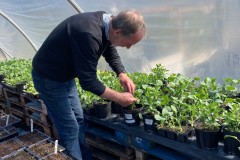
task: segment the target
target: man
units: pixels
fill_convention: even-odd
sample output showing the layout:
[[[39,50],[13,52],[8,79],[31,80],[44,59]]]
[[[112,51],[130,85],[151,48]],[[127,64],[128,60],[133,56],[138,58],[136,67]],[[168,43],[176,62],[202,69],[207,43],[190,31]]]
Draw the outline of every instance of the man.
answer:
[[[83,89],[91,92],[104,98],[117,102],[123,106],[127,106],[135,102],[134,94],[135,86],[133,82],[125,73],[125,69],[122,63],[115,47],[117,46],[129,48],[138,42],[144,37],[146,29],[142,15],[138,12],[134,10],[127,10],[129,11],[120,12],[116,17],[108,14],[102,11],[77,14],[68,18],[58,25],[50,34],[36,54],[33,59],[33,66],[32,75],[35,88],[39,93],[47,108],[49,115],[56,127],[60,142],[66,149],[69,155],[77,159],[91,159],[86,149],[84,141],[83,114],[75,82],[75,76],[79,79],[80,84]],[[96,73],[98,61],[101,55],[105,57],[106,60],[117,75],[120,81],[126,92],[120,93],[115,91],[103,85],[97,78]]]

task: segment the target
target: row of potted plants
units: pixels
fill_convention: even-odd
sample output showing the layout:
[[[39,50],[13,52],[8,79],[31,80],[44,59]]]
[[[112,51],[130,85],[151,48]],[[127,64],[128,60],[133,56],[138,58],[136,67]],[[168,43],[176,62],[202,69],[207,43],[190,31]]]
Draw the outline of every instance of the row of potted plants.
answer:
[[[14,59],[0,61],[0,82],[4,82],[1,84],[5,86],[4,87],[17,92],[20,93],[24,92],[23,91],[34,94],[38,94],[33,85],[32,79],[31,77],[32,61],[29,59],[20,59],[12,58]]]
[[[240,146],[239,142],[240,122],[239,116],[240,112],[239,110],[240,106],[239,89],[240,80],[236,80],[231,78],[225,78],[223,83],[219,84],[215,78],[208,77],[203,80],[197,77],[192,78],[186,77],[180,74],[171,73],[170,74],[166,68],[159,64],[149,73],[144,73],[136,72],[132,74],[128,74],[136,85],[136,90],[134,96],[138,98],[136,105],[139,106],[137,110],[141,110],[143,122],[147,124],[153,123],[156,127],[146,127],[146,130],[157,129],[158,131],[167,131],[174,132],[173,139],[175,139],[176,135],[183,134],[187,131],[187,135],[193,129],[196,133],[198,146],[205,149],[217,147],[217,142],[209,147],[204,145],[209,141],[199,141],[198,135],[199,131],[205,133],[207,131],[218,131],[214,139],[219,139],[220,131],[224,129],[225,138],[224,141],[233,140],[236,144],[235,151],[225,151],[231,153],[239,153],[238,147]],[[123,90],[115,74],[111,71],[102,71],[98,70],[97,73],[99,80],[100,80],[109,87],[118,91],[123,91]],[[91,109],[99,101],[104,102],[105,100],[87,91],[82,90],[78,82],[78,89],[83,109]],[[27,79],[22,79],[28,84],[25,90],[29,92],[35,89],[31,89],[31,78]],[[134,122],[129,117],[129,110],[127,113],[126,122]],[[125,109],[133,110],[135,106],[130,106]],[[30,69],[25,73],[30,75]],[[4,76],[8,75],[8,72],[4,72]],[[101,112],[100,111],[96,111],[97,115]],[[8,84],[7,79],[3,81]],[[149,117],[153,117],[152,121]],[[161,134],[166,135],[164,132]]]
[[[169,74],[167,70],[161,65],[157,65],[150,74],[142,73],[134,73],[129,75],[134,81],[137,87],[135,95],[138,99],[137,104],[142,106],[141,109],[142,118],[145,125],[145,129],[152,131],[156,130],[155,125],[158,131],[163,135],[173,139],[185,142],[186,140],[186,136],[190,136],[192,131],[194,131],[197,138],[197,146],[204,149],[212,149],[218,147],[218,142],[221,136],[222,130],[225,137],[224,142],[231,141],[236,141],[231,144],[236,144],[233,151],[229,151],[225,144],[225,151],[228,153],[235,153],[239,154],[239,145],[240,119],[238,118],[240,113],[240,100],[238,88],[240,83],[240,80],[237,80],[229,78],[224,79],[224,84],[218,84],[216,79],[208,77],[201,81],[199,77],[191,78],[185,77],[180,74]],[[119,90],[119,83],[112,73],[107,75],[106,81],[111,80],[112,83],[109,83],[109,87]],[[88,97],[81,97],[81,95],[86,96],[85,92],[79,88],[79,94],[83,104],[89,100],[85,101]],[[203,139],[201,135],[205,135],[210,131],[211,138]],[[129,118],[129,113],[127,113],[126,122],[133,122],[131,118]],[[91,100],[84,106],[93,107]],[[102,82],[106,84],[103,77]],[[127,107],[131,110],[134,107]],[[114,88],[114,86],[118,86],[118,88]],[[182,139],[181,135],[185,135]],[[180,136],[180,140],[176,138]],[[214,143],[210,143],[212,139]],[[110,71],[108,71],[103,74],[106,74]],[[234,135],[233,137],[227,135]],[[136,120],[137,123],[140,120]]]

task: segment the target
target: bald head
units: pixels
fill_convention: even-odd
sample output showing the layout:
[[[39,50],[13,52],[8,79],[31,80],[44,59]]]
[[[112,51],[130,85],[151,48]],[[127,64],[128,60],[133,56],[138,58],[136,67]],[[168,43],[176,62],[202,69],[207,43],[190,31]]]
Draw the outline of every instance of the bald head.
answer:
[[[135,10],[128,10],[120,12],[117,16],[113,17],[112,22],[112,28],[116,30],[118,29],[122,30],[121,31],[122,36],[127,37],[128,37],[140,31],[145,33],[145,29],[146,30],[143,16],[137,11]]]

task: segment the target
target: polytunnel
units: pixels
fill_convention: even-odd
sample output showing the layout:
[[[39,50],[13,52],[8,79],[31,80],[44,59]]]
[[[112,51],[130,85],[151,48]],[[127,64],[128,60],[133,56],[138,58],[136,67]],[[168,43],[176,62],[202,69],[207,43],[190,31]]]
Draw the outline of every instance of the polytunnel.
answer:
[[[148,72],[157,64],[161,64],[167,68],[170,72],[181,73],[187,76],[210,77],[214,77],[221,81],[221,79],[226,77],[239,78],[240,72],[239,68],[240,64],[240,56],[239,52],[240,48],[238,44],[240,40],[240,33],[239,29],[240,25],[240,2],[237,0],[204,0],[200,1],[186,0],[179,1],[175,0],[170,1],[164,0],[141,1],[135,0],[130,1],[104,0],[97,2],[93,0],[63,0],[53,1],[45,0],[41,1],[19,0],[10,1],[8,0],[1,0],[0,3],[0,26],[1,35],[0,42],[0,59],[8,59],[13,57],[22,58],[32,58],[52,29],[64,19],[74,14],[91,11],[103,10],[109,13],[115,14],[122,10],[134,8],[141,11],[145,19],[147,27],[147,34],[141,42],[130,49],[118,48],[120,54],[123,62],[127,70],[132,73],[137,71],[144,72]],[[101,61],[99,67],[104,69],[109,67],[104,61]]]

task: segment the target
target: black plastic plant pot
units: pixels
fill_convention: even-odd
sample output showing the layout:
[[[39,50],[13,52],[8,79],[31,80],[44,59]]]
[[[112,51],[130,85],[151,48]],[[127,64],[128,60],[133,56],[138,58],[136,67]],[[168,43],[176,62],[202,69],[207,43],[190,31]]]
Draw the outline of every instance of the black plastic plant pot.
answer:
[[[1,83],[3,84],[3,88],[9,90],[13,92],[17,92],[16,87],[14,86],[9,85],[5,83]]]
[[[124,109],[123,111],[124,115],[125,123],[130,126],[139,126],[140,124],[140,116],[139,118],[140,109],[136,108],[135,109],[129,110]]]
[[[166,136],[171,139],[174,140],[176,140],[177,136],[177,133],[174,131],[170,130],[166,130]]]
[[[100,119],[109,117],[111,114],[111,102],[108,102],[104,104],[100,103],[94,103],[94,105],[93,105],[95,109],[95,115],[97,118],[101,118]]]
[[[23,96],[27,98],[32,100],[36,99],[40,99],[40,95],[38,93],[36,94],[31,93],[27,92],[22,93]]]
[[[26,83],[24,82],[22,83],[16,84],[16,92],[19,93],[23,93],[24,87]]]
[[[176,140],[180,142],[186,143],[188,140],[188,138],[192,136],[192,133],[193,131],[190,127],[186,126],[187,129],[186,129],[184,133],[177,133],[177,135]]]
[[[166,129],[162,128],[158,128],[157,131],[160,136],[166,137]]]
[[[112,113],[114,114],[118,114],[122,115],[123,113],[123,106],[122,106],[119,104],[115,102],[112,102],[111,106],[112,108]]]
[[[141,109],[142,108],[142,104],[137,104],[136,102],[135,106],[136,108]]]
[[[156,120],[155,121],[154,115],[150,114],[145,114],[143,115],[143,119],[144,127],[145,131],[150,132],[156,132],[157,131],[156,128],[155,124]]]
[[[95,108],[93,107],[87,107],[83,108],[84,115],[85,114],[91,116],[95,116]]]
[[[3,88],[3,83],[2,85],[0,81],[0,98],[3,97],[4,97]]]
[[[219,141],[223,141],[224,140],[224,136],[223,131],[224,126],[221,126],[220,129],[219,137]]]
[[[0,84],[4,79],[4,75],[0,74]]]
[[[180,133],[178,134],[177,135],[177,141],[185,143],[188,141],[188,134],[184,133]]]
[[[216,149],[218,146],[219,137],[220,133],[220,130],[210,131],[212,130],[204,130],[195,128],[196,139],[196,143],[197,147],[201,148],[202,149]]]
[[[239,155],[240,155],[240,150],[237,148],[240,147],[240,142],[237,140],[240,140],[240,132],[232,132],[224,129],[223,131],[224,135],[225,136],[227,136],[224,139],[224,152],[228,154]],[[233,138],[235,137],[238,139]]]

